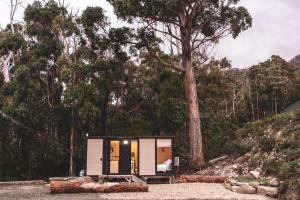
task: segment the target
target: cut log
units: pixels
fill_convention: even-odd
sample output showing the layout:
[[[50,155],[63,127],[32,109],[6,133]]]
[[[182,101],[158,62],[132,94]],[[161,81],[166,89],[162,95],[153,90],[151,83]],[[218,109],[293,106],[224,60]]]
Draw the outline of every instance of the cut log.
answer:
[[[147,184],[139,183],[121,183],[119,184],[108,187],[107,186],[104,190],[105,193],[112,193],[129,192],[148,192],[149,190],[148,186]]]
[[[50,179],[50,189],[51,193],[76,193],[95,192],[100,192],[104,190],[104,185],[102,184],[93,182],[93,180],[89,177],[82,177],[73,179],[68,180],[68,179],[59,180],[59,178]]]
[[[110,186],[102,183],[97,183],[93,181],[90,177],[79,177],[81,178],[71,179],[69,180],[64,178],[62,179],[58,178],[50,179],[50,189],[51,193],[101,193],[105,192],[106,193],[110,193],[115,192],[113,193],[126,192],[148,192],[148,185],[144,183],[122,183]]]
[[[200,182],[205,183],[224,183],[225,181],[225,177],[219,176],[209,176],[193,175],[183,175],[179,177],[179,182],[184,183]]]

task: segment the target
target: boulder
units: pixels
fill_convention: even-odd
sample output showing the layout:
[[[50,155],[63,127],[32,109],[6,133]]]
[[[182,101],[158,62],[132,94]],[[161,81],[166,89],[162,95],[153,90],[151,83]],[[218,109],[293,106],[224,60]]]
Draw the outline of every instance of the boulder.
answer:
[[[270,179],[269,185],[274,187],[278,187],[279,185],[279,181],[276,179],[272,179],[271,181]]]
[[[271,196],[269,197],[276,198],[278,195],[278,189],[274,187],[262,186],[258,186],[257,189],[257,194],[262,195]]]
[[[250,171],[250,175],[257,179],[260,177],[260,172],[256,170],[254,171]]]
[[[256,194],[256,189],[253,187],[247,184],[243,184],[245,185],[241,185],[237,190],[237,193],[246,194]]]
[[[231,184],[227,182],[225,182],[224,185],[225,189],[230,190],[231,190]]]
[[[232,192],[237,192],[237,191],[239,188],[239,186],[232,186],[231,189]]]
[[[256,188],[261,184],[258,182],[250,182],[249,185],[255,188]]]

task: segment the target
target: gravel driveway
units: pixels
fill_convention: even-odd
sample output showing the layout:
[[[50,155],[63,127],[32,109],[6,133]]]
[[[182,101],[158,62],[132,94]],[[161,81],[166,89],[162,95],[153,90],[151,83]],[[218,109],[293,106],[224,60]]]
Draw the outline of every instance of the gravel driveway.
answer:
[[[126,193],[104,194],[49,194],[49,186],[20,186],[4,187],[0,188],[0,200],[93,200],[116,199],[182,199],[197,200],[195,199],[203,200],[205,199],[214,200],[269,200],[271,199],[264,196],[239,194],[234,193],[225,189],[222,184],[191,183],[183,183],[181,184],[176,184],[150,185],[150,191],[147,193]]]

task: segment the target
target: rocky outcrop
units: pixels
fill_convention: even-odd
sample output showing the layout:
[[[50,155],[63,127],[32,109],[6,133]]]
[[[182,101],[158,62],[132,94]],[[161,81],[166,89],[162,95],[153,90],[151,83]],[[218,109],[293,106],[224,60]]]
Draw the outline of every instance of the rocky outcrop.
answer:
[[[256,194],[256,188],[253,187],[249,185],[245,184],[240,186],[239,186],[237,190],[236,191],[237,193],[246,194]]]
[[[248,194],[255,194],[268,196],[273,198],[277,198],[278,196],[278,190],[277,185],[278,187],[279,183],[277,179],[272,179],[268,181],[264,180],[265,181],[259,181],[259,178],[257,181],[249,182],[240,182],[234,179],[227,179],[224,183],[224,187],[227,189],[237,193]]]

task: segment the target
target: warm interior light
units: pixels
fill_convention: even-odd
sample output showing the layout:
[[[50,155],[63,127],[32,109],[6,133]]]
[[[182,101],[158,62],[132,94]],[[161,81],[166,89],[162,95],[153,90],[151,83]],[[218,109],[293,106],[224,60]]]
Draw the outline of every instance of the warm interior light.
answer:
[[[124,140],[123,143],[124,145],[128,145],[129,143],[129,141],[128,140]]]

